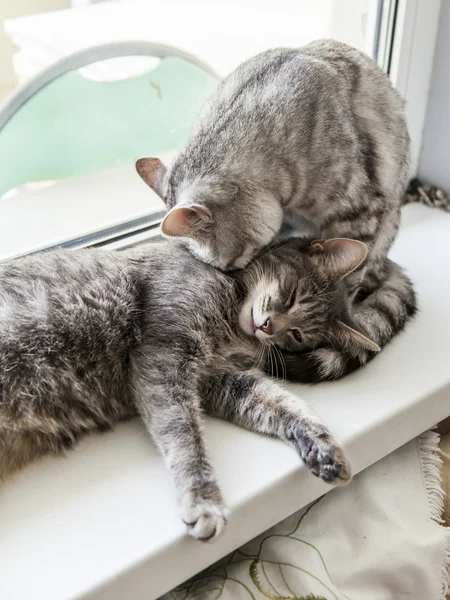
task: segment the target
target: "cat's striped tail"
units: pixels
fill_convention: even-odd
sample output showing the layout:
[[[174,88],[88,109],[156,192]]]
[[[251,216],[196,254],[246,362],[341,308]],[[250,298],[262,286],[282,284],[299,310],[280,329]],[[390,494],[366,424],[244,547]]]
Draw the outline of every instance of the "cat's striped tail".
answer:
[[[413,178],[410,182],[403,198],[403,204],[415,203],[415,202],[423,204],[433,208],[438,208],[450,212],[450,198],[443,189],[436,186],[422,184],[424,183],[417,178]]]
[[[355,305],[354,320],[360,328],[368,337],[382,348],[388,344],[396,334],[402,331],[408,321],[413,317],[417,310],[415,293],[411,281],[397,264],[387,259],[384,271],[384,277],[381,285],[361,301]],[[360,348],[342,345],[342,348],[328,346],[319,348],[302,354],[283,353],[286,377],[288,380],[305,383],[316,383],[321,381],[338,379],[362,367],[374,357],[377,353]],[[282,365],[276,365],[279,372],[283,372]]]

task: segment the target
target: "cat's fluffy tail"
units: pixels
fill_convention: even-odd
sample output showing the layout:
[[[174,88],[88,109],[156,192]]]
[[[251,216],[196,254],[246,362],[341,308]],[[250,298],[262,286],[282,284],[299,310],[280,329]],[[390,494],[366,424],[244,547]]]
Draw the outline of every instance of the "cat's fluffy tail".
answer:
[[[416,297],[411,281],[398,265],[388,259],[383,269],[384,275],[381,285],[361,301],[356,303],[353,318],[367,336],[382,348],[388,344],[396,334],[402,331],[408,321],[413,317],[417,310]],[[355,347],[353,352],[347,347],[332,346],[319,348],[302,354],[283,353],[283,358],[279,357],[279,361],[283,360],[285,364],[284,371],[288,380],[306,383],[316,383],[321,381],[338,379],[362,367],[377,354],[371,351]],[[278,371],[283,373],[283,368],[278,364]]]

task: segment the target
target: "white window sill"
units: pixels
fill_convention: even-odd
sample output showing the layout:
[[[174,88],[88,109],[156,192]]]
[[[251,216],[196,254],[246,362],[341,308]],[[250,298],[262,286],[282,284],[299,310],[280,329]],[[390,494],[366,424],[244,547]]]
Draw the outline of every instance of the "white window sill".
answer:
[[[231,516],[225,536],[215,545],[204,545],[187,537],[177,516],[173,487],[162,461],[140,422],[120,425],[114,433],[90,437],[64,459],[43,459],[3,484],[1,490],[0,531],[0,554],[2,558],[1,597],[16,600],[32,597],[36,600],[88,597],[92,600],[152,599],[178,584],[330,489],[303,469],[294,451],[280,442],[251,434],[225,422],[207,419],[207,431],[210,451]],[[291,386],[297,393],[311,402],[349,451],[356,474],[450,414],[450,281],[447,274],[450,261],[450,215],[420,206],[409,206],[404,209],[404,224],[392,254],[393,258],[406,267],[417,286],[421,312],[403,334],[365,369],[339,382],[311,387]]]
[[[0,260],[59,245],[87,245],[89,235],[91,243],[96,243],[133,229],[133,221],[136,227],[158,222],[165,212],[165,205],[157,196],[138,176],[133,165],[125,165],[97,173],[57,181],[47,187],[40,186],[32,191],[19,190],[17,194],[0,199]]]

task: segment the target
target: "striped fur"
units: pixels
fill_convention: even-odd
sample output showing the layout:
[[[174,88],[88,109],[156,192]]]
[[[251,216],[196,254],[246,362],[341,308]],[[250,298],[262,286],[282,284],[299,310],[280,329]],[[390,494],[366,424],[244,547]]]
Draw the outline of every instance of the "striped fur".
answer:
[[[361,289],[353,305],[353,318],[363,332],[383,349],[395,336],[402,331],[407,323],[415,314],[417,309],[415,293],[411,281],[397,264],[387,259],[382,272],[382,278],[370,282],[372,291]],[[289,380],[305,383],[317,383],[321,381],[338,379],[362,367],[375,357],[376,353],[364,348],[344,344],[341,336],[338,344],[321,347],[301,354],[283,353],[269,373],[274,374],[284,369]]]
[[[186,146],[168,170],[156,159],[142,159],[137,166],[143,179],[166,201],[169,211],[161,229],[165,235],[182,242],[200,259],[224,270],[243,267],[280,232],[283,222],[294,228],[305,225],[320,238],[353,238],[363,241],[369,248],[368,260],[345,281],[350,295],[356,295],[361,288],[368,293],[381,284],[377,299],[386,289],[390,335],[380,337],[382,346],[402,327],[403,316],[410,305],[403,305],[403,284],[399,278],[387,285],[386,274],[389,270],[387,256],[398,229],[409,164],[409,140],[402,101],[386,74],[366,55],[337,41],[321,40],[297,49],[279,49],[269,50],[245,62],[223,81],[201,112]],[[366,362],[371,356],[350,356],[345,347],[341,349],[329,346],[310,355],[287,360],[292,364],[292,377],[314,381],[342,376]],[[367,319],[366,330],[380,317],[368,298],[357,311]],[[393,288],[398,283],[398,303],[389,303]]]
[[[167,171],[157,159],[141,159],[137,164],[139,173],[165,200],[169,211],[162,228],[163,234],[183,242],[202,260],[225,270],[244,266],[278,234],[283,220],[296,227],[307,219],[318,236],[325,238],[347,237],[363,241],[369,248],[368,271],[384,261],[398,229],[409,164],[409,141],[402,100],[385,73],[365,54],[337,41],[321,40],[297,49],[279,49],[269,50],[245,62],[224,80],[202,109],[186,146]]]
[[[265,253],[246,270],[226,274],[195,259],[188,251],[166,241],[121,252],[96,249],[50,252],[0,263],[0,479],[41,456],[63,454],[88,432],[109,430],[118,422],[140,415],[172,474],[181,514],[190,535],[201,540],[215,539],[225,530],[227,513],[206,446],[203,430],[203,413],[224,417],[255,432],[273,435],[294,447],[313,474],[332,484],[345,483],[350,479],[350,468],[341,447],[310,407],[263,374],[281,348],[307,350],[317,347],[327,332],[335,331],[354,348],[369,342],[354,329],[350,336],[344,322],[357,327],[349,315],[345,284],[343,278],[363,260],[366,251],[362,243],[339,239],[311,246],[302,240],[292,240]],[[263,325],[270,316],[270,330]]]

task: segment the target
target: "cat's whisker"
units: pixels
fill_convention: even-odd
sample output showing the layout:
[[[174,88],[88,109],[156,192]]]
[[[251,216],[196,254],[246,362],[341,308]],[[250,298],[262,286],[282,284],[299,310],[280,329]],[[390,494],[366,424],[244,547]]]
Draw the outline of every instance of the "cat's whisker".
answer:
[[[273,357],[270,344],[269,346],[268,344],[268,354],[270,362],[270,374],[273,378],[274,374],[274,370]]]
[[[276,378],[278,378],[278,367],[274,354],[274,347],[271,343],[269,346],[269,351],[271,356],[272,374]]]
[[[266,368],[266,364],[261,364],[266,360],[267,354],[265,345],[262,345],[261,347],[261,351],[260,358],[258,364],[258,369],[262,368],[262,370],[265,370]]]
[[[284,357],[281,350],[278,346],[274,345],[273,347],[280,360],[280,364],[282,372],[282,380],[286,380],[287,379],[286,366]]]
[[[259,369],[264,356],[265,348],[262,344],[258,346],[256,357],[254,364],[252,368],[257,370]]]
[[[286,246],[290,243],[290,239],[283,242],[280,242],[275,239],[270,243],[266,246],[264,248],[259,255],[259,257],[263,257],[267,256],[271,254],[276,250],[277,250]],[[281,229],[280,232],[281,234]]]

